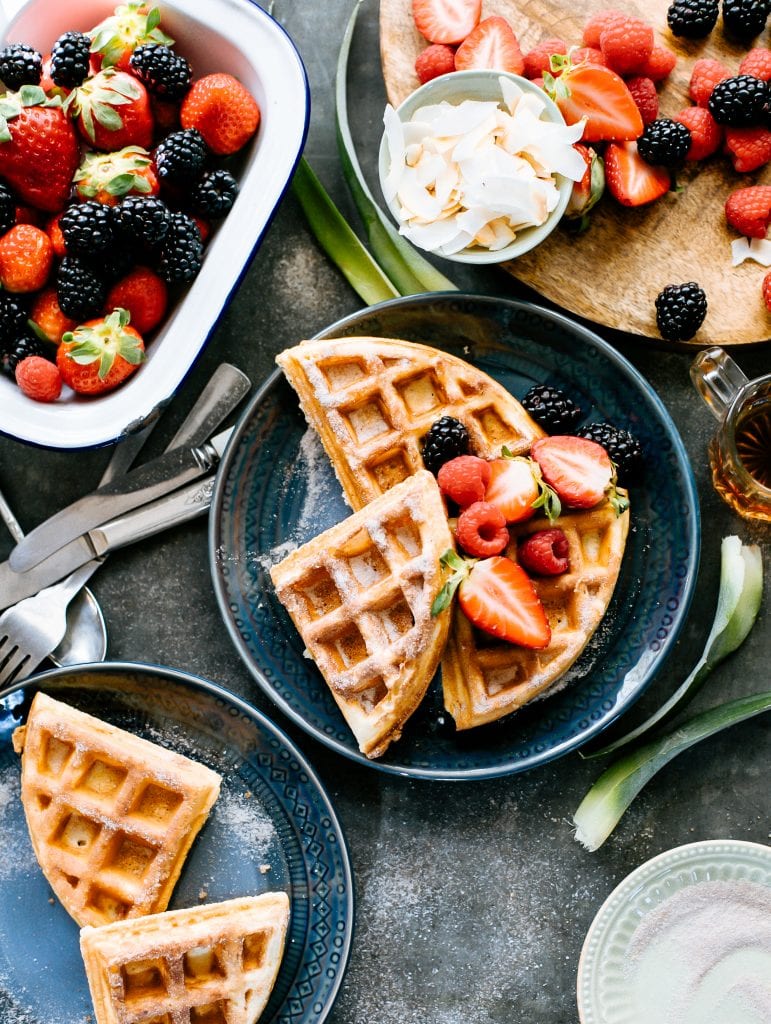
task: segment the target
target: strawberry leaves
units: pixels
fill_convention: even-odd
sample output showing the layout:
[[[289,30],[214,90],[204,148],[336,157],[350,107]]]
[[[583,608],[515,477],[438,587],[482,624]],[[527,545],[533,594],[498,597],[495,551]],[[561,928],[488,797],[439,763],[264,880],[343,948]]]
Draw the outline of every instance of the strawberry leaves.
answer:
[[[65,102],[64,109],[68,111],[71,109],[75,116],[79,116],[86,134],[93,144],[96,139],[95,121],[107,131],[114,132],[119,131],[123,126],[123,120],[116,108],[140,100],[143,94],[139,83],[127,75],[108,67],[73,91]]]
[[[32,85],[24,85],[17,93],[7,93],[0,98],[0,143],[12,141],[12,134],[8,122],[19,116],[23,109],[36,106],[45,107],[62,107],[60,96],[48,97],[41,87]]]
[[[160,29],[161,12],[156,6],[145,14],[143,0],[132,0],[127,4],[118,6],[113,14],[98,25],[91,31],[91,52],[101,54],[103,67],[113,66],[140,44],[152,43],[171,46],[175,42]]]
[[[452,549],[448,549],[440,558],[440,564],[453,571],[453,575],[448,579],[433,602],[431,609],[432,616],[436,616],[449,607],[459,585],[468,575],[477,559],[465,559],[460,556]]]
[[[123,329],[129,324],[130,312],[119,307],[97,324],[90,326],[85,325],[77,327],[74,332],[65,332],[61,342],[74,345],[68,352],[68,357],[79,365],[89,365],[99,360],[98,376],[101,381],[106,378],[118,356],[131,365],[137,365],[144,360],[145,355],[141,340],[135,334],[127,332]]]

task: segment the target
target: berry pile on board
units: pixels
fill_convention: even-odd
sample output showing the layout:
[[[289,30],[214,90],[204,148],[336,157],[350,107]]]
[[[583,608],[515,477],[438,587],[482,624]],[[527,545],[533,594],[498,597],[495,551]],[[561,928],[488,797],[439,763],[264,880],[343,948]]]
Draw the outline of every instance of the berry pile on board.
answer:
[[[199,273],[213,222],[227,216],[238,196],[238,180],[223,161],[242,150],[259,129],[260,108],[247,89],[229,73],[219,72],[199,76],[162,27],[160,10],[139,0],[130,0],[88,31],[69,30],[51,42],[50,54],[42,54],[25,42],[11,42],[0,51],[0,316],[0,371],[15,380],[24,394],[38,401],[53,401],[63,394],[97,395],[116,387],[136,371],[144,359],[145,344],[164,321],[169,305]]]

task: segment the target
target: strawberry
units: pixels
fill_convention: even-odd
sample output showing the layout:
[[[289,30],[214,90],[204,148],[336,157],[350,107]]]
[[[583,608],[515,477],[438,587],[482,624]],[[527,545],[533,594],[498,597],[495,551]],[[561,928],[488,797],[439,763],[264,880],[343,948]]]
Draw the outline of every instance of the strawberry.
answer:
[[[763,277],[762,288],[762,292],[763,300],[767,310],[771,313],[771,270]]]
[[[26,293],[37,291],[45,285],[50,274],[53,261],[53,247],[50,239],[46,232],[35,226],[27,224],[20,224],[13,227],[0,238],[0,285],[9,292]]]
[[[635,76],[627,79],[626,84],[639,110],[644,126],[650,123],[658,117],[659,109],[658,95],[653,80],[645,76]]]
[[[42,290],[36,298],[31,309],[29,319],[36,334],[58,346],[64,333],[74,330],[78,322],[68,317],[60,309],[55,286]]]
[[[58,100],[49,100],[38,86],[24,86],[18,94],[10,93],[0,98],[0,176],[11,186],[22,201],[42,210],[53,213],[62,209],[70,192],[71,180],[79,159],[79,149],[76,135]]]
[[[148,5],[141,0],[130,0],[130,2],[116,7],[114,13],[94,27],[88,34],[92,41],[91,50],[101,57],[101,67],[115,66],[124,71],[128,70],[130,57],[136,47],[143,44],[154,43],[172,47],[174,41],[160,29],[160,13],[158,8],[148,9]]]
[[[165,282],[148,267],[137,266],[111,288],[108,294],[106,305],[106,309],[124,308],[129,311],[132,325],[143,337],[159,325],[164,318],[167,306],[168,294]]]
[[[537,531],[519,542],[517,554],[518,560],[525,570],[536,575],[553,576],[565,573],[569,568],[569,542],[563,530],[558,528]]]
[[[31,399],[42,402],[50,402],[55,400],[60,396],[62,385],[62,380],[60,372],[56,365],[44,357],[32,355],[21,360],[17,365],[15,372],[15,380],[22,392]]]
[[[469,556],[482,558],[503,553],[510,540],[504,516],[496,506],[484,501],[477,501],[462,511],[458,519],[456,529],[456,541]]]
[[[249,92],[237,79],[226,73],[216,73],[204,77],[194,83],[183,101],[180,112],[180,123],[184,129],[196,128],[200,133],[211,151],[219,155],[231,154],[241,149],[257,130],[260,120],[260,107]]]
[[[677,61],[677,57],[675,53],[666,47],[655,45],[648,60],[644,66],[640,69],[640,74],[648,77],[655,82],[663,81],[675,68]]]
[[[588,147],[580,143],[574,143],[573,148],[583,157],[586,167],[584,174],[580,181],[574,182],[570,198],[564,215],[567,219],[580,221],[578,231],[584,230],[588,225],[588,214],[598,201],[604,192],[605,184],[604,164],[602,159],[592,147]]]
[[[437,482],[443,494],[462,508],[484,499],[486,487],[490,480],[491,472],[490,463],[475,456],[463,455],[449,460],[441,466],[437,475]]]
[[[639,74],[646,65],[653,51],[654,41],[653,29],[639,18],[629,17],[622,20],[618,18],[606,25],[600,35],[600,47],[609,67],[622,75]]]
[[[765,81],[771,80],[771,50],[764,47],[758,47],[749,51],[742,61],[739,67],[738,74],[746,74],[751,75]]]
[[[609,68],[587,64],[574,65],[570,59],[557,57],[554,62],[555,70],[561,72],[559,79],[547,74],[544,79],[547,90],[559,107],[568,124],[573,124],[585,117],[586,121],[582,142],[636,139],[642,134],[644,127],[637,105],[623,80]]]
[[[124,309],[116,309],[105,317],[88,321],[74,330],[65,334],[57,351],[57,362],[63,381],[77,393],[91,395],[101,394],[116,387],[134,373],[145,357],[143,339],[137,331],[128,325],[129,313]]]
[[[71,93],[72,89],[55,84],[50,75],[51,59],[51,54],[48,54],[43,60],[41,81],[40,86],[49,97],[59,96],[63,101]],[[89,73],[89,77],[97,74],[100,68],[100,61],[98,55],[92,54],[90,61]]]
[[[742,173],[753,171],[765,166],[771,159],[771,131],[764,127],[737,128],[725,127],[725,150],[729,153],[735,170]]]
[[[732,72],[720,62],[713,59],[703,58],[696,61],[693,66],[689,87],[689,93],[691,97],[699,106],[706,107],[713,90],[718,83],[732,76]]]
[[[623,493],[616,490],[614,467],[605,449],[594,441],[570,435],[555,435],[537,440],[531,446],[531,455],[539,465],[546,483],[554,489],[561,501],[571,508],[591,508],[598,505],[607,495],[618,515],[629,505]]]
[[[695,161],[704,159],[716,152],[720,147],[723,140],[723,128],[717,124],[707,108],[692,105],[674,116],[675,120],[685,125],[691,133],[691,146],[686,156],[686,160]]]
[[[605,178],[608,189],[617,201],[623,205],[631,207],[641,206],[654,201],[662,196],[669,190],[671,183],[669,172],[664,168],[650,165],[639,156],[635,140],[618,143],[610,143],[605,150]]]
[[[542,605],[531,580],[520,566],[506,557],[496,556],[479,561],[462,559],[453,551],[448,551],[441,559],[442,563],[453,570],[453,575],[434,602],[431,613],[437,615],[448,606],[457,588],[460,607],[474,626],[500,639],[531,649],[545,649],[551,640],[551,630]]]
[[[542,76],[543,72],[550,72],[550,58],[552,54],[566,55],[568,47],[564,40],[557,38],[550,38],[540,43],[523,56],[524,68],[524,74],[527,78],[532,79]]]
[[[756,185],[735,190],[728,198],[725,205],[725,213],[728,224],[745,236],[759,238],[764,238],[771,216],[771,185]]]
[[[150,147],[153,137],[153,121],[147,91],[141,82],[125,72],[107,67],[75,89],[65,103],[66,108],[72,112],[82,137],[95,148],[112,152],[129,146]]]
[[[457,70],[480,69],[492,69],[521,75],[525,67],[518,41],[509,23],[502,17],[495,16],[487,18],[480,22],[459,47],[455,56],[455,66]]]
[[[147,150],[139,146],[128,146],[115,152],[105,153],[87,152],[73,177],[78,198],[84,200],[92,199],[106,205],[117,205],[119,199],[130,194],[157,195],[160,189],[153,158]]]
[[[481,0],[413,0],[413,16],[416,28],[429,42],[456,45],[462,42],[478,24],[481,14]]]
[[[62,214],[58,213],[47,222],[45,229],[50,238],[55,256],[60,259],[64,257],[67,253],[63,234],[60,227],[60,221]]]
[[[538,466],[529,459],[504,454],[504,458],[492,460],[490,481],[485,494],[485,501],[494,505],[501,511],[507,523],[515,523],[525,521],[533,516],[537,508],[543,507],[551,515],[553,494],[543,484]]]
[[[600,38],[603,31],[615,22],[625,19],[627,16],[624,12],[617,9],[605,9],[592,16],[585,26],[583,32],[583,41],[586,46],[596,48],[600,48]]]
[[[15,209],[15,220],[17,224],[31,224],[39,227],[42,226],[43,218],[40,211],[30,206],[17,205]]]
[[[424,83],[442,75],[453,72],[455,68],[455,49],[445,44],[437,44],[430,45],[417,56],[415,64],[415,72],[420,82]]]

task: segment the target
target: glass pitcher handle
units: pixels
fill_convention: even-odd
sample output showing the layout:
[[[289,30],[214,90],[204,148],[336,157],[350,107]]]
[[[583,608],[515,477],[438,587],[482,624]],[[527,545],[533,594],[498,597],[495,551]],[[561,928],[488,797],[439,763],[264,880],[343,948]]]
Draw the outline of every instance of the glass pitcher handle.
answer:
[[[699,353],[691,364],[690,375],[694,386],[716,419],[720,420],[738,392],[748,383],[748,379],[736,362],[720,347],[715,346]]]

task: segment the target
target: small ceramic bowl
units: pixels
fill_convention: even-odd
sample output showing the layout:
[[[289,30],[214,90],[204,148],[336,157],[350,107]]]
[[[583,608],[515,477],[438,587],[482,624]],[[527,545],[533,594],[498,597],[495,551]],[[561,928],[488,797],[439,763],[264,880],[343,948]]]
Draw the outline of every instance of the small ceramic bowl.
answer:
[[[484,69],[456,72],[440,76],[424,84],[404,100],[396,111],[402,122],[408,122],[419,108],[431,104],[438,104],[445,101],[455,105],[467,100],[503,102],[499,79],[504,77],[516,83],[524,92],[536,94],[546,105],[542,117],[564,126],[565,121],[558,107],[540,88],[527,79],[510,73]],[[562,175],[554,175],[559,194],[559,202],[543,224],[521,229],[512,243],[504,248],[494,251],[478,246],[466,248],[449,255],[437,253],[447,260],[472,264],[491,264],[504,262],[516,258],[537,246],[552,232],[562,217],[571,195],[573,182]],[[379,175],[382,190],[389,171],[389,153],[385,132],[379,150]],[[398,203],[394,201],[387,204],[397,224],[401,224]]]
[[[85,399],[71,393],[48,405],[27,399],[11,379],[0,377],[0,432],[30,444],[57,449],[74,449],[106,445],[137,429],[172,398],[206,344],[255,253],[290,180],[305,141],[309,114],[308,85],[302,61],[285,31],[259,7],[247,0],[159,0],[163,27],[192,66],[195,79],[216,71],[228,71],[245,84],[261,107],[261,122],[256,135],[239,154],[235,172],[241,189],[231,213],[219,223],[207,246],[201,271],[169,311],[164,323],[148,343],[146,363],[123,386],[102,396]],[[113,12],[116,0],[28,0],[4,31],[7,41],[28,42],[46,54],[57,37],[67,30],[87,31]]]

